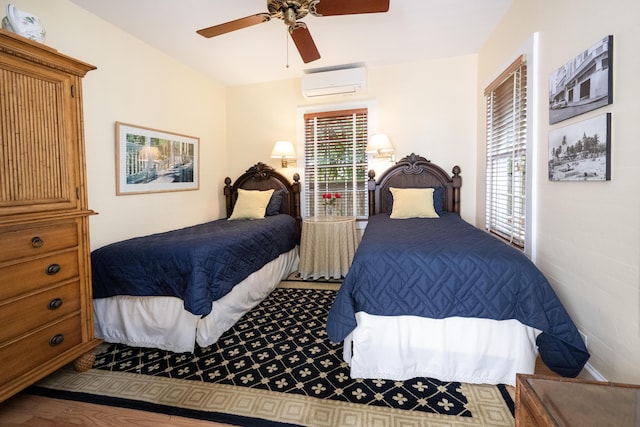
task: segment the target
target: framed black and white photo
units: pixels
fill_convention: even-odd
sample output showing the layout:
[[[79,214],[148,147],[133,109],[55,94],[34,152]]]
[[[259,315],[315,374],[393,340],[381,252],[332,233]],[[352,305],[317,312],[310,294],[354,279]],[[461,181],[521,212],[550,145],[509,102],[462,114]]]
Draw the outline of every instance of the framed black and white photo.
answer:
[[[611,113],[606,113],[596,117],[550,131],[549,136],[549,159],[548,164],[550,181],[610,181],[611,125]]]
[[[613,74],[612,70],[613,58],[613,35],[608,35],[553,72],[549,80],[549,123],[553,124],[601,107],[613,103]]]
[[[121,195],[158,192],[195,190],[199,188],[198,172],[199,168],[199,138],[124,123],[116,122],[117,183],[116,194]]]

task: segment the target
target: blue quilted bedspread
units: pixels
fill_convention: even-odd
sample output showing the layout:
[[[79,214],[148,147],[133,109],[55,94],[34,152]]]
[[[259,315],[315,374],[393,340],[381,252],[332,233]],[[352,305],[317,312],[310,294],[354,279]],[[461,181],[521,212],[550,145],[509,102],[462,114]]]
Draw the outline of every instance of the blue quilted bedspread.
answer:
[[[119,295],[148,296],[174,296],[183,299],[185,309],[196,315],[207,315],[211,310],[211,303],[229,293],[234,286],[281,254],[295,248],[295,221],[293,217],[281,214],[257,220],[218,220],[177,230],[117,242],[93,251],[91,255],[93,279],[93,298],[101,298]]]
[[[350,269],[331,308],[327,323],[327,331],[330,339],[335,342],[342,341],[356,326],[355,313],[361,311],[376,315],[417,315],[437,319],[455,316],[493,319],[497,320],[514,319],[542,331],[537,340],[540,355],[545,364],[560,375],[574,377],[579,373],[588,359],[589,354],[574,324],[545,277],[523,253],[467,223],[455,214],[446,213],[437,219],[390,219],[388,213],[371,217]]]

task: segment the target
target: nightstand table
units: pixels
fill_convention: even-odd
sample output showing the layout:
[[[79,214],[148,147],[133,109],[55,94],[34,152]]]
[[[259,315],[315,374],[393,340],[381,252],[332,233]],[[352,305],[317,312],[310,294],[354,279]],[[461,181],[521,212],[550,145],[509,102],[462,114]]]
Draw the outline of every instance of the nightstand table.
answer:
[[[516,380],[516,398],[515,427],[535,426],[580,427],[597,426],[636,427],[640,426],[640,385],[578,380],[577,379],[518,374]]]
[[[300,274],[303,279],[334,278],[338,279],[346,275],[350,266],[358,244],[358,240],[355,227],[355,218],[342,216],[317,216],[303,219],[300,249]]]

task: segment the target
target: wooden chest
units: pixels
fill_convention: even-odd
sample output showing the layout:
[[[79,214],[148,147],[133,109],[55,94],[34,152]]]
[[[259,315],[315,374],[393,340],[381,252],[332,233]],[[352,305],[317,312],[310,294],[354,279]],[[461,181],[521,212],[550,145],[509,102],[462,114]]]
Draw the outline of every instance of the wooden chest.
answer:
[[[570,378],[552,377],[518,374],[516,378],[516,400],[515,427],[574,427],[597,426],[640,427],[640,385],[591,381]]]

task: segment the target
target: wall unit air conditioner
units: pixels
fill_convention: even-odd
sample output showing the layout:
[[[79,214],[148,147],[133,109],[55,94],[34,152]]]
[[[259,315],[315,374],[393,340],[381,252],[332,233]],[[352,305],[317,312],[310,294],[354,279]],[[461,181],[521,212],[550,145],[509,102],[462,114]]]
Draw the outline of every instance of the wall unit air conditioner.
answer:
[[[363,66],[359,68],[352,68],[305,74],[302,78],[302,92],[304,97],[308,98],[337,95],[343,95],[354,94],[364,90],[366,86],[366,70]]]

